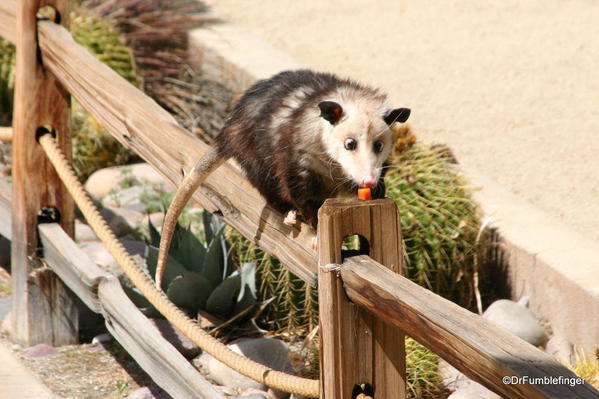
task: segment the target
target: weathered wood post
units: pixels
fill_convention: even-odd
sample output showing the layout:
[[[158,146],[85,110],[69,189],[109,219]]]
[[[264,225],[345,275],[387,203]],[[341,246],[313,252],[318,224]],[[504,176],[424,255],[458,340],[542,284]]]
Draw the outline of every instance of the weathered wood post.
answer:
[[[70,96],[44,67],[38,47],[36,14],[42,6],[53,6],[57,13],[57,21],[64,25],[68,23],[68,0],[20,0],[17,4],[17,34],[16,38],[17,56],[16,78],[13,122],[14,134],[13,145],[12,242],[12,275],[14,300],[12,308],[13,334],[17,341],[25,345],[31,345],[43,342],[59,345],[76,342],[78,331],[78,314],[70,293],[50,270],[42,266],[39,257],[37,223],[42,208],[54,207],[60,214],[60,223],[65,231],[72,236],[73,232],[74,203],[50,164],[36,138],[40,126],[51,126],[56,132],[60,145],[69,158],[71,153],[70,134]]]
[[[368,241],[368,248],[359,248],[373,259],[397,273],[402,272],[403,262],[399,216],[394,202],[390,199],[367,201],[340,199],[331,199],[326,201],[319,211],[318,236],[319,268],[318,279],[321,337],[321,399],[351,399],[356,384],[368,384],[373,388],[375,399],[404,399],[406,394],[405,375],[405,346],[403,334],[350,302],[344,292],[339,274],[326,265],[342,263],[342,243],[345,237],[357,234]]]

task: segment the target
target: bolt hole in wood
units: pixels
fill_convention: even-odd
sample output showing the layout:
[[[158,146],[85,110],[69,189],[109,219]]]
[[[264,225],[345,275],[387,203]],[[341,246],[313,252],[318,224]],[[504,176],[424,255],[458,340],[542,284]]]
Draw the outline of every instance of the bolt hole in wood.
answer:
[[[373,389],[371,385],[367,383],[362,383],[364,384],[356,384],[353,389],[351,398],[354,399],[374,399],[374,394]]]
[[[370,255],[370,246],[368,240],[364,237],[358,234],[349,235],[344,238],[341,248],[341,257],[342,261],[349,257],[361,255]]]
[[[46,134],[50,133],[54,139],[57,135],[55,130],[52,126],[48,125],[44,125],[39,127],[36,129],[36,141],[39,142],[40,138]]]
[[[52,6],[48,5],[44,5],[46,6],[41,7],[36,14],[36,18],[39,20],[48,20],[53,22],[57,24],[61,24],[61,16],[59,12]]]

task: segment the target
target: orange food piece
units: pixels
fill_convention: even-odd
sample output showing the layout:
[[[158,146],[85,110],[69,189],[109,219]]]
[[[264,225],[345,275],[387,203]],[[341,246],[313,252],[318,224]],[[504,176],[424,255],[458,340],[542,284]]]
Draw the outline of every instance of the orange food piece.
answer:
[[[371,188],[365,187],[367,188],[359,188],[358,191],[358,198],[361,200],[370,200],[372,199],[372,195]]]

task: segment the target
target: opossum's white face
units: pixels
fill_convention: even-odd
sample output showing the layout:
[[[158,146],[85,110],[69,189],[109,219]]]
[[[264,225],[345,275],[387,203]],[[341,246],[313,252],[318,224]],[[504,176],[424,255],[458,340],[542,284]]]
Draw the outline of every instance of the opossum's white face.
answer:
[[[331,124],[326,124],[323,140],[327,152],[334,160],[338,162],[347,177],[360,187],[375,187],[380,179],[384,163],[387,159],[391,151],[391,133],[388,122],[398,121],[403,122],[407,119],[410,111],[404,108],[385,112],[375,107],[360,106],[346,103],[343,107],[336,102],[326,101],[319,104],[321,111],[321,116]]]

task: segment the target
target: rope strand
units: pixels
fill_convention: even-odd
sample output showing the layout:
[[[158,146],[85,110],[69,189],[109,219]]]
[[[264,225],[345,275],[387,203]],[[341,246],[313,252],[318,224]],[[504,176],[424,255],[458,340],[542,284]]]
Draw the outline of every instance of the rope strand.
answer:
[[[158,290],[141,268],[137,264],[112,232],[83,188],[62,152],[50,134],[45,134],[39,141],[47,156],[91,227],[132,282],[143,294],[154,307],[204,351],[210,354],[215,358],[241,374],[270,387],[283,391],[314,398],[319,398],[319,381],[299,377],[276,371],[234,352],[225,345],[210,335],[172,303],[163,292]]]

